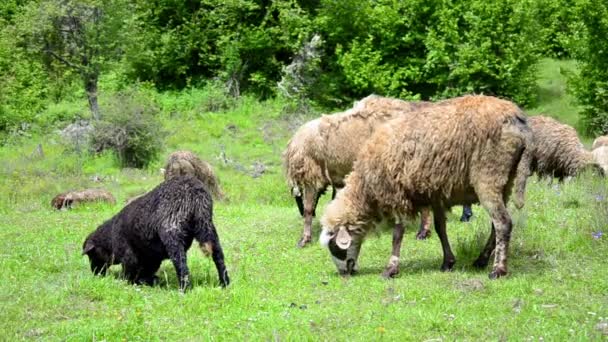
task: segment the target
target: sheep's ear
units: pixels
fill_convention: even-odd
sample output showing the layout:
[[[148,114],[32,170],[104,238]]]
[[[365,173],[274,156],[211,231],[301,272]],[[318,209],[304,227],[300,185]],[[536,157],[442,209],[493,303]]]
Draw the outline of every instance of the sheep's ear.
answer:
[[[334,234],[330,234],[327,230],[323,228],[319,238],[319,241],[322,246],[328,246],[328,245],[330,241],[334,236]]]
[[[82,255],[88,254],[89,252],[95,248],[94,244],[90,241],[89,242],[88,240],[83,249]]]
[[[344,250],[348,249],[352,242],[352,239],[350,235],[347,231],[345,227],[340,227],[336,237],[336,245],[340,248]]]

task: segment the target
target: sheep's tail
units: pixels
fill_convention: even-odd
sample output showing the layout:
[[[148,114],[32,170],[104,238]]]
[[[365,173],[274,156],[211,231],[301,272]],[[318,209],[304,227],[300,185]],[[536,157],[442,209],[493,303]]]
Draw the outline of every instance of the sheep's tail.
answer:
[[[521,209],[525,204],[525,192],[527,179],[532,175],[532,164],[534,144],[532,129],[527,124],[527,119],[521,112],[515,116],[515,124],[523,136],[524,142],[523,150],[521,153],[515,170],[514,189],[515,194],[514,201],[516,208]]]

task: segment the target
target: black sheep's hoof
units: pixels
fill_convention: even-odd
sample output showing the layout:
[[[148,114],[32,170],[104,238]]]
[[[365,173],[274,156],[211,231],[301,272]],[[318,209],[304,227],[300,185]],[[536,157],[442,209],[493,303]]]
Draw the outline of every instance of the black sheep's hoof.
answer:
[[[440,269],[443,272],[451,272],[453,268],[454,263],[455,265],[455,260],[450,260],[452,261],[445,261],[442,265]]]
[[[488,259],[484,258],[478,258],[478,259],[474,261],[473,265],[474,267],[479,269],[486,268],[488,264]]]
[[[498,268],[489,273],[489,279],[493,279],[491,280],[497,279],[501,277],[503,277],[507,275],[507,271],[502,269],[498,269]]]
[[[298,243],[297,246],[298,248],[302,248],[304,247],[311,242],[311,238],[310,237],[306,238],[303,237]]]
[[[470,222],[470,221],[472,217],[472,215],[462,215],[460,219],[460,222]]]
[[[417,232],[416,237],[417,240],[424,240],[428,238],[431,234],[430,230],[429,230],[422,229]]]

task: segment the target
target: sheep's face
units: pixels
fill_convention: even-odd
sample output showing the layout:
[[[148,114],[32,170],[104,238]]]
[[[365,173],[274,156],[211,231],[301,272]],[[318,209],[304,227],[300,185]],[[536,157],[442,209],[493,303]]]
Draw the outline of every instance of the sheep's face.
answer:
[[[98,246],[88,239],[83,246],[83,255],[86,254],[89,258],[91,270],[96,276],[100,274],[105,276],[107,270],[112,263],[112,252],[102,246]]]
[[[325,246],[327,246],[331,254],[333,260],[338,270],[341,275],[351,275],[358,270],[358,266],[357,261],[360,250],[362,239],[359,235],[352,234],[346,227],[342,226],[335,232],[331,232],[324,227],[320,237],[320,243]]]

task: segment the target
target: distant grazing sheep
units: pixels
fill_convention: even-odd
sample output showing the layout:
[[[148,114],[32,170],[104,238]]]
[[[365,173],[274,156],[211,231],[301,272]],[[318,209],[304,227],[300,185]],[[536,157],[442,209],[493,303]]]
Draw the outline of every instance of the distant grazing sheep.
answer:
[[[320,118],[307,122],[296,131],[283,154],[283,162],[287,180],[300,212],[304,219],[304,230],[298,246],[302,247],[311,241],[312,227],[312,221],[319,197],[325,192],[326,187],[331,185],[333,189],[332,199],[336,195],[336,188],[341,188],[344,183],[344,177],[352,170],[352,166],[360,149],[378,126],[387,121],[398,116],[404,115],[414,110],[432,105],[426,102],[407,102],[395,99],[371,95],[361,100],[351,109],[344,112],[331,115],[325,115]]]
[[[603,145],[593,149],[592,153],[595,161],[599,164],[603,171],[604,175],[608,175],[608,145]]]
[[[528,124],[533,132],[534,142],[533,146],[525,151],[515,184],[516,193],[514,201],[517,208],[522,208],[525,200],[526,179],[534,173],[542,178],[547,177],[558,178],[561,183],[565,178],[575,176],[586,168],[597,169],[599,173],[603,173],[590,151],[586,150],[579,139],[575,129],[552,118],[544,116],[533,116],[528,118]]]
[[[85,189],[85,190],[65,192],[54,197],[51,202],[51,206],[59,210],[66,208],[70,208],[74,205],[81,203],[88,202],[99,202],[97,201],[106,202],[112,204],[116,203],[114,196],[106,190],[102,189]]]
[[[608,136],[600,136],[594,140],[592,147],[592,151],[593,150],[602,146],[608,146]]]
[[[323,228],[320,238],[322,244],[328,247],[340,274],[352,274],[357,268],[357,261],[363,238],[379,219],[396,217],[400,220],[412,217],[424,207],[432,207],[435,229],[441,242],[444,256],[441,270],[451,270],[455,262],[447,237],[445,211],[454,205],[480,202],[492,218],[492,228],[489,240],[474,265],[478,267],[486,267],[491,253],[495,251],[495,263],[489,278],[496,278],[507,274],[507,257],[512,224],[506,205],[523,151],[531,141],[532,135],[522,111],[513,103],[490,96],[462,96],[397,118],[377,129],[362,149],[352,171],[346,179],[346,186],[328,206],[321,220]],[[398,273],[403,225],[397,224],[394,233],[392,255],[382,276],[391,277]]]
[[[88,255],[92,273],[104,275],[109,267],[114,264],[122,264],[122,273],[132,283],[152,285],[156,279],[155,274],[164,259],[170,258],[176,270],[180,289],[185,290],[189,285],[189,273],[186,256],[193,239],[197,240],[204,252],[210,251],[219,275],[219,281],[222,286],[229,285],[229,278],[224,263],[224,257],[219,238],[212,220],[212,199],[205,185],[198,179],[192,176],[176,176],[162,183],[153,190],[133,201],[112,218],[104,223],[87,237],[83,245],[83,254]]]
[[[217,199],[222,199],[224,196],[220,188],[218,179],[215,174],[211,166],[211,165],[197,157],[193,152],[183,150],[185,151],[177,151],[170,154],[165,167],[165,180],[181,175],[192,175],[200,179],[211,194]]]

